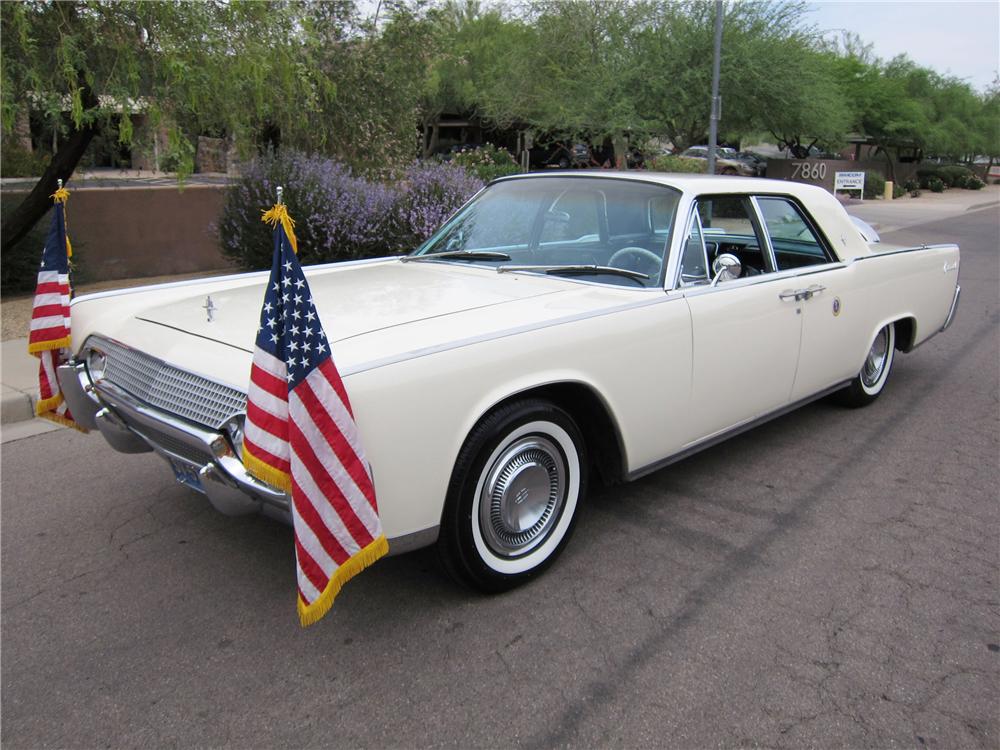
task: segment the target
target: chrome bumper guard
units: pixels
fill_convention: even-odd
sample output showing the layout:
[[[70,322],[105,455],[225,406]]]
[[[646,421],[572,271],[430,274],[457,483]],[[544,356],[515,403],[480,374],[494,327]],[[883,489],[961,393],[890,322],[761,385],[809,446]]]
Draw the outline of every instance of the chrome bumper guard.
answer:
[[[946,330],[953,322],[957,309],[959,301],[961,288],[959,285],[956,285],[954,296],[946,319],[939,332],[942,332]]]
[[[291,524],[289,498],[286,494],[263,483],[248,474],[226,435],[191,423],[139,402],[123,390],[106,381],[91,382],[84,363],[72,361],[58,368],[59,383],[66,402],[77,423],[86,428],[99,430],[111,446],[120,452],[131,453],[154,451],[168,460],[191,468],[197,472],[204,493],[215,508],[226,515],[260,513]]]

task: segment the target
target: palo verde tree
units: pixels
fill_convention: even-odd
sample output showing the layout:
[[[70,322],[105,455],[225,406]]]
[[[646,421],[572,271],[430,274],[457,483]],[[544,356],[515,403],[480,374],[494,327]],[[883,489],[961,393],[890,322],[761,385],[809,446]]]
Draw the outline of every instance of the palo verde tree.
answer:
[[[2,229],[2,252],[14,246],[47,210],[58,179],[69,180],[94,135],[117,129],[118,139],[126,145],[132,142],[131,114],[143,112],[153,128],[166,128],[181,171],[191,169],[193,148],[183,134],[205,128],[246,140],[265,123],[295,137],[302,146],[324,141],[326,135],[319,104],[332,96],[331,82],[304,65],[300,4],[208,0],[201,2],[76,1],[19,0],[0,4],[0,32],[3,38],[1,107],[4,136],[12,134],[16,123],[30,109],[67,130],[43,175],[30,194],[6,220]]]
[[[832,76],[820,55],[814,32],[804,24],[805,4],[794,2],[735,2],[725,4],[720,87],[722,99],[721,129],[732,137],[762,131],[771,133],[777,141],[800,145],[805,137],[827,142],[838,141],[844,134],[843,105],[833,84]],[[642,15],[647,21],[635,32],[635,53],[628,87],[636,98],[638,112],[651,130],[666,135],[679,150],[703,141],[709,126],[715,4],[691,1],[648,0]]]

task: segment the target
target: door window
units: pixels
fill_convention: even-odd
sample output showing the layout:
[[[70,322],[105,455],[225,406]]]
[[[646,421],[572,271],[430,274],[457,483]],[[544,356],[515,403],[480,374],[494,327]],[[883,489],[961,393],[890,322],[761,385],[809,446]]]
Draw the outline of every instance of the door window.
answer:
[[[770,259],[763,249],[764,245],[751,201],[747,196],[733,195],[700,197],[697,201],[697,211],[701,221],[701,229],[707,253],[709,267],[720,254],[730,254],[739,258],[742,268],[741,277],[753,276],[772,270]]]
[[[691,229],[685,242],[681,258],[680,279],[682,285],[690,285],[709,282],[709,276],[706,250],[698,214],[696,213],[692,216]]]

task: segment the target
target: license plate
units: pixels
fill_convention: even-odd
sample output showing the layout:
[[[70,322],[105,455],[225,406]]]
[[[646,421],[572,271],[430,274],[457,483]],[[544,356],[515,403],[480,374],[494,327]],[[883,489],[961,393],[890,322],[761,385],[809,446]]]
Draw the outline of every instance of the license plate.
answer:
[[[201,493],[204,493],[204,488],[197,471],[194,467],[169,458],[169,462],[174,473],[176,481],[184,485]]]

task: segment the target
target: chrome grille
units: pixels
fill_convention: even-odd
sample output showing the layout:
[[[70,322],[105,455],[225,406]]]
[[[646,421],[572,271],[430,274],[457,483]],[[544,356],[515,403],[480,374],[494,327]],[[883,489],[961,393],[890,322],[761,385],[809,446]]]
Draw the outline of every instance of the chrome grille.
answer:
[[[84,349],[96,349],[106,355],[105,379],[142,401],[166,412],[214,429],[221,427],[232,415],[246,411],[246,393],[172,366],[154,357],[104,338],[90,337]]]
[[[147,427],[130,424],[131,429],[140,434],[160,449],[176,457],[184,460],[199,468],[211,462],[214,457],[207,451],[200,451],[196,448],[164,432]]]

